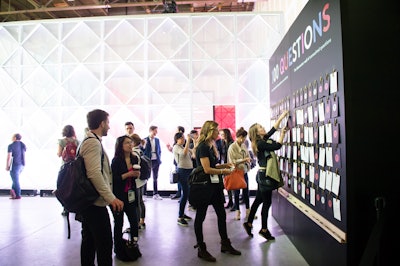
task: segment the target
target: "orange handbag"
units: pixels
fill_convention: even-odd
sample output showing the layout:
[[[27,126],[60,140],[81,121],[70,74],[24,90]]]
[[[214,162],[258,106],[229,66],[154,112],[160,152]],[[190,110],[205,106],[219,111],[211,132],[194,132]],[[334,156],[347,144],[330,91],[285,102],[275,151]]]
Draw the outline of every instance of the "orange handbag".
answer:
[[[244,178],[244,170],[240,169],[234,169],[230,174],[225,176],[224,179],[224,185],[226,190],[235,190],[242,189],[247,187],[247,184]]]

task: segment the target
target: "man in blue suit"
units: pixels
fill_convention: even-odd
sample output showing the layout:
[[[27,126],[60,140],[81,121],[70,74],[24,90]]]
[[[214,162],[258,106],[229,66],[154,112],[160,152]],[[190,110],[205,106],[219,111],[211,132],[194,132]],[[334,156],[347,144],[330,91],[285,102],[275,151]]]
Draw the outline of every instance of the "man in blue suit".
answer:
[[[163,198],[159,195],[158,190],[158,177],[159,167],[162,162],[161,161],[161,151],[160,142],[158,138],[156,136],[158,132],[158,127],[153,125],[154,126],[150,126],[149,131],[149,136],[145,138],[144,154],[150,158],[151,158],[152,164],[153,189],[153,199],[160,200]],[[145,190],[147,190],[146,187]]]

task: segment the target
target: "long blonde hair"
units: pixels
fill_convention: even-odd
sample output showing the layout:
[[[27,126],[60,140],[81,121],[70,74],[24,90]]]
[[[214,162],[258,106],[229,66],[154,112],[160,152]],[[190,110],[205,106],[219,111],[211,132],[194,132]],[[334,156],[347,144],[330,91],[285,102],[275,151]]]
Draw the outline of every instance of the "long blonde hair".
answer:
[[[207,120],[209,121],[205,121],[201,129],[198,141],[196,146],[198,146],[198,144],[202,142],[206,142],[208,143],[212,141],[213,139],[213,134],[215,129],[218,129],[218,123],[212,120]]]
[[[261,138],[260,137],[258,134],[258,129],[259,125],[258,123],[254,123],[249,129],[249,140],[251,141],[251,145],[253,153],[256,155],[258,151],[257,144],[257,140]]]

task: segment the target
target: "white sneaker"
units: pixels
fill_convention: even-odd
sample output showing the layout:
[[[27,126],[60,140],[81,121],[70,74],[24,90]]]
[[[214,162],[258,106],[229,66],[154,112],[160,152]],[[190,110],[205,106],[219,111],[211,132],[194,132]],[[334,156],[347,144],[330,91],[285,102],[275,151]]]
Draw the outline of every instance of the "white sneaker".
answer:
[[[162,198],[159,194],[155,194],[154,196],[153,194],[153,199],[160,200],[162,200]]]

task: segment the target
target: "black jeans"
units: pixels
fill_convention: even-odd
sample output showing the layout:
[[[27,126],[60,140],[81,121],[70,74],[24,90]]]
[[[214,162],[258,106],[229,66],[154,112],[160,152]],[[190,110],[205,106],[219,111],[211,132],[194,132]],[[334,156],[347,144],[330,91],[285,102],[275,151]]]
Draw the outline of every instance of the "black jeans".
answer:
[[[211,203],[216,213],[218,222],[218,231],[222,241],[228,238],[227,234],[226,215],[224,204],[225,196],[224,198],[223,187],[219,184],[213,184],[209,187],[214,191],[212,191],[213,195],[212,196]],[[203,229],[203,223],[205,219],[207,213],[208,205],[201,205],[196,207],[196,215],[194,223],[194,227],[197,243],[201,243],[204,242]]]
[[[268,222],[267,224],[268,218],[268,214],[272,201],[272,190],[262,190],[260,189],[260,185],[258,185],[258,186],[255,199],[252,204],[247,222],[249,223],[253,223],[254,218],[258,208],[261,203],[263,204],[261,212],[262,229],[268,229]]]
[[[140,218],[145,219],[146,209],[143,198],[144,194],[144,185],[143,186],[136,189],[137,193],[138,207],[137,213],[138,211],[138,222]]]
[[[81,266],[91,266],[95,265],[95,257],[97,254],[97,266],[112,266],[113,262],[112,257],[112,248],[113,242],[112,237],[112,233],[109,215],[107,207],[99,207],[93,205],[82,213],[82,218],[83,216],[81,235],[82,233],[81,252],[80,250],[81,260]]]
[[[157,160],[152,160],[152,169],[153,187],[153,195],[158,194],[158,179],[159,167],[160,165]]]
[[[138,237],[138,223],[137,216],[138,218],[137,209],[137,202],[128,203],[127,199],[125,202],[124,200],[124,207],[122,212],[113,212],[114,222],[114,244],[116,253],[120,252],[123,248],[122,244],[123,246],[122,237],[123,237],[122,232],[124,221],[124,212],[127,216],[128,220],[130,224],[130,231],[131,239],[132,241],[134,237]]]

